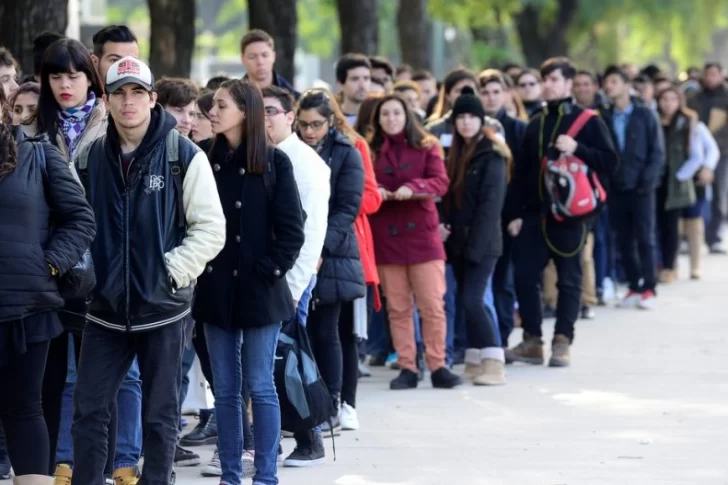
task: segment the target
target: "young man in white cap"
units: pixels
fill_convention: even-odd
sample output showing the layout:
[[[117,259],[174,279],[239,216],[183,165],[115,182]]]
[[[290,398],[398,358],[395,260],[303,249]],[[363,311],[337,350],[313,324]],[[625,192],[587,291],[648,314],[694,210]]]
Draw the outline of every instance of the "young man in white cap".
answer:
[[[106,93],[104,99],[110,118],[107,133],[79,154],[76,166],[94,211],[99,230],[91,248],[97,279],[84,336],[75,392],[73,433],[75,462],[74,485],[102,484],[111,405],[133,357],[138,358],[143,390],[144,410],[143,420],[145,464],[141,480],[148,485],[169,485],[171,476],[179,422],[179,394],[182,351],[189,336],[185,323],[190,313],[195,281],[206,265],[223,247],[225,239],[225,221],[212,171],[206,155],[176,131],[174,118],[157,104],[153,77],[147,65],[133,57],[124,57],[112,65],[106,75]]]

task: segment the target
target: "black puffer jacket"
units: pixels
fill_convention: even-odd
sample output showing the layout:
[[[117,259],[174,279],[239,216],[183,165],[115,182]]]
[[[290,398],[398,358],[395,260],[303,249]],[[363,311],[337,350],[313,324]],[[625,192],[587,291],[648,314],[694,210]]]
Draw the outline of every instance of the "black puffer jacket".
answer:
[[[473,157],[466,167],[463,181],[462,196],[458,204],[457,194],[452,185],[444,201],[444,222],[450,225],[451,233],[445,244],[448,260],[452,264],[463,262],[478,264],[487,256],[498,257],[502,254],[501,212],[504,204],[507,184],[506,161],[509,154],[502,148],[496,145],[487,137],[482,137],[477,143]]]
[[[320,154],[331,170],[331,193],[329,203],[328,226],[322,253],[323,262],[318,272],[318,279],[314,294],[314,302],[324,304],[353,301],[366,295],[366,289],[363,269],[360,259],[358,244],[354,229],[354,222],[359,212],[364,186],[364,175],[362,159],[358,151],[344,135],[338,132],[332,132],[328,137]]]
[[[18,160],[16,169],[0,181],[0,322],[13,321],[38,313],[60,309],[64,303],[59,294],[56,279],[51,276],[49,263],[62,275],[76,264],[95,236],[95,226],[93,213],[83,194],[81,186],[73,177],[71,170],[59,151],[43,137],[23,140],[18,145]],[[39,150],[45,153],[45,175],[38,157]]]

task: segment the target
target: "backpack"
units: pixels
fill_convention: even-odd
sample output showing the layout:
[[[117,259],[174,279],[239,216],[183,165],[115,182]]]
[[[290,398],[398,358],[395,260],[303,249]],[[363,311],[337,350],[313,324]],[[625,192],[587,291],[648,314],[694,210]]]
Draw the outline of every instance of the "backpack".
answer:
[[[306,330],[298,318],[294,318],[282,325],[276,349],[274,377],[280,404],[281,416],[281,429],[292,432],[309,430],[331,420],[335,413],[332,397],[318,370],[312,351]]]
[[[542,170],[545,188],[550,199],[550,211],[554,219],[559,222],[583,220],[595,215],[605,206],[607,195],[597,175],[584,161],[572,154],[563,153],[555,160],[550,160],[548,156],[544,156],[542,162]],[[592,117],[598,115],[595,111],[587,109],[581,112],[565,134],[575,139],[581,130]]]

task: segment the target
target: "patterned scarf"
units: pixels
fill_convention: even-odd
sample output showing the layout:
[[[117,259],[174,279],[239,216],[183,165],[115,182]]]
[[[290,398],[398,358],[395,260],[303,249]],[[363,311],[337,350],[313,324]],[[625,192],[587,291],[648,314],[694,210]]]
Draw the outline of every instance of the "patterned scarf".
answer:
[[[84,105],[78,108],[65,109],[58,111],[59,125],[69,152],[70,158],[75,156],[78,143],[85,128],[90,114],[96,106],[96,97],[93,92],[89,92],[87,101]]]

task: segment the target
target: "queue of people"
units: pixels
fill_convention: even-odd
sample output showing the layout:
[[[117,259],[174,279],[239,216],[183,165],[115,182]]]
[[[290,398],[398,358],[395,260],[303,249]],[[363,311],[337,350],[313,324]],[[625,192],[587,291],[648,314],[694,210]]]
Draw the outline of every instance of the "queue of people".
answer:
[[[265,31],[251,30],[240,43],[246,78],[212,77],[204,87],[186,78],[156,78],[140,58],[137,37],[125,26],[107,26],[94,36],[92,49],[58,34],[46,33],[35,40],[37,62],[28,81],[18,83],[19,67],[10,52],[0,47],[0,260],[0,386],[14,391],[0,395],[0,480],[13,474],[16,485],[92,485],[107,480],[117,485],[174,484],[174,467],[203,465],[193,447],[216,443],[216,452],[200,473],[233,485],[251,476],[255,485],[276,485],[278,461],[291,468],[325,464],[324,438],[360,428],[357,383],[377,365],[399,369],[388,386],[395,391],[417,389],[428,370],[432,388],[505,385],[507,364],[570,366],[577,321],[596,317],[595,307],[613,302],[622,307],[649,310],[658,305],[658,286],[678,280],[676,260],[685,240],[692,279],[700,279],[702,253],[726,254],[721,237],[728,196],[728,97],[721,65],[708,63],[701,78],[681,86],[652,68],[635,77],[630,66],[610,66],[602,76],[579,70],[566,56],[549,59],[536,69],[514,65],[478,72],[458,67],[439,84],[431,72],[395,67],[385,58],[346,53],[336,65],[337,93],[321,88],[298,91],[275,71],[275,42]],[[304,327],[299,355],[325,403],[280,385],[276,356],[290,323]],[[200,410],[197,428],[183,433],[181,408],[196,358],[215,397],[214,409]],[[306,398],[309,406],[324,406],[331,419],[280,429],[292,409],[279,401]],[[544,351],[543,321],[556,317],[548,362]],[[280,442],[284,434],[295,438],[295,451],[283,458]],[[508,346],[516,324],[523,328],[523,341]],[[613,294],[618,282],[627,286],[625,295]]]

